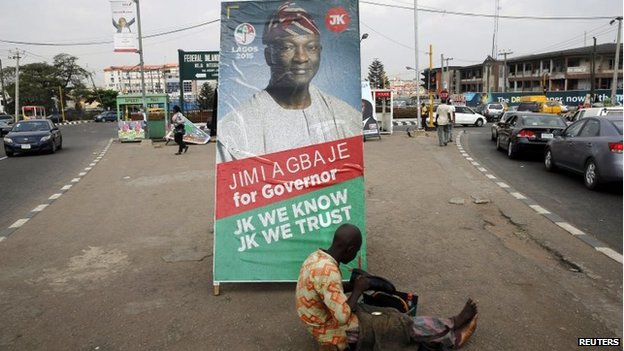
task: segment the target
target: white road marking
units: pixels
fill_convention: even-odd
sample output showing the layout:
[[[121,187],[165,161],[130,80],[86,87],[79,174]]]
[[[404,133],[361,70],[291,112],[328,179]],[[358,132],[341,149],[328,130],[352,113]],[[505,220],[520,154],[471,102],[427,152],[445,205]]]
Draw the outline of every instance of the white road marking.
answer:
[[[6,159],[8,159],[8,157],[6,156],[1,158],[0,157],[0,161]]]
[[[509,188],[509,185],[505,184],[507,183],[501,182],[496,182],[496,184],[500,186],[502,188]]]
[[[79,182],[80,180],[80,178],[74,178],[70,181],[73,183]]]
[[[97,164],[94,163],[89,164],[90,167],[93,167]]]
[[[495,176],[491,174],[486,174],[486,177],[490,179],[496,179],[496,176]]]
[[[78,174],[80,175],[78,176],[82,177],[86,175],[88,173],[86,172],[82,172]]]
[[[481,165],[477,162],[473,162],[475,161],[471,162],[472,164],[472,165],[476,166],[480,166]]]
[[[482,172],[487,172],[487,169],[482,167],[478,167],[477,169]]]
[[[550,214],[551,212],[542,207],[538,205],[529,205],[529,207],[530,207],[534,210],[539,214]]]
[[[556,222],[556,224],[565,230],[569,232],[574,235],[584,235],[585,233],[570,224],[566,222]]]
[[[469,157],[465,158],[469,161],[473,161],[473,158]]]
[[[517,199],[526,199],[526,197],[520,193],[518,192],[511,192],[513,193],[509,193]]]
[[[60,193],[56,193],[58,194],[54,194],[48,198],[50,199],[48,200],[54,200],[59,198],[63,195]]]
[[[87,167],[83,170],[88,171],[89,171],[93,168],[91,167]]]
[[[61,190],[68,190],[73,186],[68,184],[61,188]]]
[[[615,260],[619,263],[623,263],[623,259],[622,255],[613,250],[609,248],[603,247],[596,247],[596,250],[602,253]]]
[[[6,241],[6,237],[2,236],[1,238],[0,236],[0,242],[4,241],[5,239]]]
[[[25,219],[20,219],[13,223],[9,228],[18,228],[25,224],[29,219],[30,218],[23,218]]]
[[[40,212],[44,210],[48,205],[49,204],[43,204],[39,205],[30,212]]]

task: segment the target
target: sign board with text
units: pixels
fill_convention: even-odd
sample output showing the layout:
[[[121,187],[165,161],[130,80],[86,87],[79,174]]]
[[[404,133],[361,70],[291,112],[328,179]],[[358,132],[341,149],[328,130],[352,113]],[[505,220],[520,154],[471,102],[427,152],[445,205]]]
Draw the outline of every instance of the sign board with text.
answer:
[[[180,77],[181,80],[217,80],[218,76],[219,56],[219,51],[188,51],[178,50],[179,57]]]

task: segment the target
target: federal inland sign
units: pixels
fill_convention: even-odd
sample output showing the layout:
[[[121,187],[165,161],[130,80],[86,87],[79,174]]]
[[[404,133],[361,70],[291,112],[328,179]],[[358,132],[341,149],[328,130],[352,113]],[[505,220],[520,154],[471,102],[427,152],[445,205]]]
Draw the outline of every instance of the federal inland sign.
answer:
[[[218,77],[219,53],[218,51],[188,51],[178,50],[179,56],[180,78],[182,80],[216,80]]]

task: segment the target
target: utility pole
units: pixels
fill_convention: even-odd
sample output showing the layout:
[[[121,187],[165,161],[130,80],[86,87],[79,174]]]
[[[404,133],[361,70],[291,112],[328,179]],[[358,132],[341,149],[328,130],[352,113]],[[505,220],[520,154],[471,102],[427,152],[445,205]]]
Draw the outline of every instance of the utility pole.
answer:
[[[414,19],[415,53],[415,73],[416,77],[415,80],[416,86],[417,108],[417,114],[416,119],[420,118],[421,113],[420,108],[421,108],[420,103],[420,94],[419,89],[420,85],[419,83],[420,77],[419,64],[418,55],[419,57],[418,49],[419,51],[418,40],[418,13],[417,0],[414,0]]]
[[[449,96],[451,93],[451,79],[449,69],[448,61],[453,60],[453,58],[451,57],[449,58],[445,58],[446,64],[446,77],[448,81],[447,84],[447,88],[449,92]]]
[[[445,80],[444,59],[444,54],[441,54],[441,90],[446,88],[444,85]]]
[[[506,91],[508,80],[508,74],[507,59],[507,55],[513,54],[513,52],[511,51],[503,51],[497,54],[500,55],[504,56],[504,69],[503,73],[504,77],[503,88],[503,92],[507,92]]]
[[[593,104],[594,101],[595,103],[595,77],[596,55],[596,37],[593,37],[593,48],[590,69],[591,67],[590,78],[590,98]]]
[[[133,0],[136,4],[137,12],[138,37],[139,47],[140,63],[141,87],[142,97],[143,113],[145,132],[146,133],[145,137],[149,137],[148,122],[147,124],[148,112],[146,98],[145,86],[144,65],[144,59],[142,41],[142,33],[141,24],[140,9],[139,0]]]
[[[0,58],[0,87],[2,95],[2,101],[4,107],[3,112],[7,113],[6,112],[6,106],[7,102],[5,94],[4,81],[3,75],[2,62]]]
[[[428,121],[428,126],[432,128],[433,126],[433,96],[430,85],[431,84],[432,62],[432,57],[433,53],[432,49],[432,45],[430,43],[429,48],[429,73],[428,80],[429,78],[428,87],[429,106],[428,110],[429,114],[428,118],[429,122]]]
[[[614,106],[617,104],[616,95],[617,84],[619,68],[620,46],[621,41],[621,37],[622,21],[623,17],[619,16],[610,22],[612,25],[617,19],[618,23],[618,27],[616,45],[616,53],[614,65],[613,76],[611,90],[611,102]]]
[[[20,49],[16,49],[16,52],[10,51],[10,54],[13,55],[8,57],[11,59],[15,59],[16,61],[15,76],[15,97],[14,101],[15,105],[15,121],[16,123],[19,119],[19,66],[19,62],[20,58],[22,58],[21,54],[23,54],[23,50],[20,54]]]

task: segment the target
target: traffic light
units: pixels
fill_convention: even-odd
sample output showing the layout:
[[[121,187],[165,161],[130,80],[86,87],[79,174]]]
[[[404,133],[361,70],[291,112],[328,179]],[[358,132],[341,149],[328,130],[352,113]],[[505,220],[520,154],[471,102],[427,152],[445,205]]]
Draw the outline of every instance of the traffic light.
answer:
[[[428,76],[427,71],[423,71],[420,73],[419,80],[419,84],[421,88],[425,91],[428,91],[429,87]]]
[[[431,91],[435,91],[437,90],[437,86],[436,75],[434,71],[429,72],[431,73],[429,80],[429,88]]]

